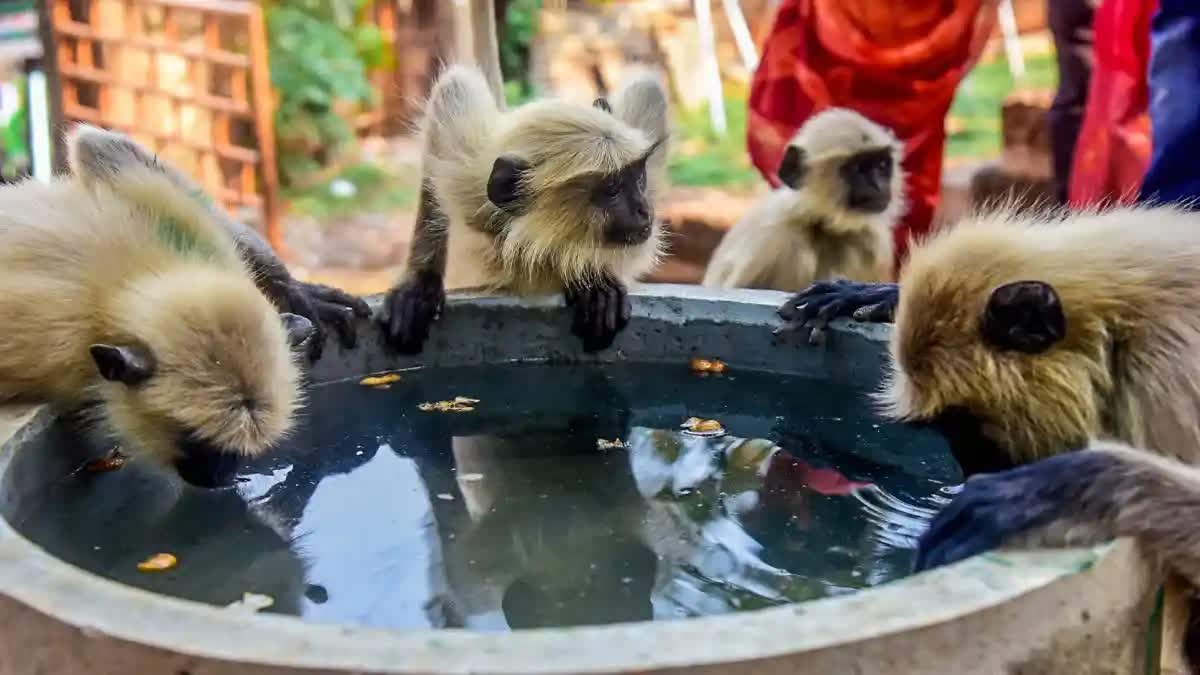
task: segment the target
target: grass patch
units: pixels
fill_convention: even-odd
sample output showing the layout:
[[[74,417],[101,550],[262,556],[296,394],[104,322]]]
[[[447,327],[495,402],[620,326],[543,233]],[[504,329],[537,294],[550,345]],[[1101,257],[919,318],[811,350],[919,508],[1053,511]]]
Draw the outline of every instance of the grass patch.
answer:
[[[990,156],[999,153],[1002,145],[1000,112],[1004,98],[1017,86],[1011,75],[1006,61],[1002,56],[977,64],[960,85],[949,112],[954,132],[949,134],[946,151],[947,156],[973,158]],[[1026,57],[1026,76],[1019,86],[1032,89],[1055,88],[1057,83],[1057,67],[1052,54],[1039,54]]]
[[[712,131],[707,104],[692,110],[677,110],[674,122],[676,136],[668,166],[670,179],[675,185],[713,187],[748,187],[763,179],[750,162],[746,141],[746,123],[748,104],[746,92],[727,90],[725,100],[727,123],[726,133],[719,137]]]
[[[297,215],[311,217],[321,222],[345,218],[365,212],[389,212],[414,208],[418,197],[416,182],[405,180],[383,167],[369,163],[359,163],[347,167],[335,178],[312,187],[299,191],[287,191],[283,196],[290,206],[291,212]],[[355,188],[353,195],[344,196],[334,193],[333,184],[340,180],[349,181]]]

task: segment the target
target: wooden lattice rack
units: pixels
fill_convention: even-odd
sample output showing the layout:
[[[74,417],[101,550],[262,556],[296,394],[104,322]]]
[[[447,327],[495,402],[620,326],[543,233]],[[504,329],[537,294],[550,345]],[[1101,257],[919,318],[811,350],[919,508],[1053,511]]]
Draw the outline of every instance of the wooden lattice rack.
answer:
[[[259,3],[248,0],[48,0],[62,96],[63,121],[80,121],[128,133],[201,182],[224,207],[236,213],[244,209],[258,210],[269,242],[282,251],[271,90],[264,19]]]

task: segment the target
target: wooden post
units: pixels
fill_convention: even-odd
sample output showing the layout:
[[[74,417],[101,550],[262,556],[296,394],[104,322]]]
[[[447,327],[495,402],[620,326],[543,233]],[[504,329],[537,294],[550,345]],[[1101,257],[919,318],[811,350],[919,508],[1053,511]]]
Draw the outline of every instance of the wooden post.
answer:
[[[251,58],[250,78],[253,95],[254,122],[259,151],[262,182],[262,207],[266,239],[282,259],[286,257],[286,251],[279,220],[279,192],[275,146],[275,136],[273,122],[274,100],[271,85],[265,23],[261,6],[255,2],[249,14],[249,31]]]
[[[58,63],[58,47],[55,36],[51,4],[59,0],[37,0],[37,6],[39,35],[43,46],[42,66],[45,76],[49,115],[49,125],[52,142],[52,163],[55,173],[67,173],[67,152],[65,144],[61,78]]]

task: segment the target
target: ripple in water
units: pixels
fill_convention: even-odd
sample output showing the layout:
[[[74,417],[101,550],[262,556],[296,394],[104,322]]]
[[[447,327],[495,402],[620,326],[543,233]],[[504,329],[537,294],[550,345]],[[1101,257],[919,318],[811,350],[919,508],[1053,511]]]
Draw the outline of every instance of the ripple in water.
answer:
[[[312,620],[405,628],[448,627],[497,630],[723,614],[848,593],[909,574],[916,538],[960,478],[940,437],[872,419],[863,393],[825,382],[752,371],[700,378],[681,366],[629,364],[603,367],[516,365],[410,371],[388,389],[369,389],[348,381],[313,388],[306,419],[287,447],[247,468],[234,490],[203,491],[180,486],[134,463],[109,474],[71,473],[84,454],[103,454],[104,448],[82,448],[72,430],[56,425],[38,443],[52,447],[21,453],[22,474],[45,477],[33,494],[7,502],[5,515],[26,535],[56,555],[97,574],[162,593],[225,606],[249,591],[273,596],[272,611]],[[691,416],[721,420],[730,435],[707,439],[679,434],[679,423]],[[417,404],[459,396],[481,399],[472,413],[421,412]],[[178,556],[178,568],[158,575],[136,572],[136,562],[160,550]],[[596,441],[620,438],[626,448],[599,450]]]

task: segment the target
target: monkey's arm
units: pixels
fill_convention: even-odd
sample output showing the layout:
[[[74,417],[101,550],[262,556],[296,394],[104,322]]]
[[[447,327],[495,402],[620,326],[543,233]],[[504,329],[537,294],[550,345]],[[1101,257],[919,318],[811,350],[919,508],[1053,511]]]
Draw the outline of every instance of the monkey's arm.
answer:
[[[1067,453],[1000,473],[982,474],[968,481],[953,502],[937,515],[920,540],[916,568],[920,571],[955,562],[1002,545],[1031,546],[1067,546],[1090,545],[1125,536],[1137,537],[1145,548],[1173,570],[1196,582],[1200,582],[1200,542],[1196,535],[1200,512],[1200,470],[1153,454],[1116,443],[1095,443],[1089,449]]]
[[[444,278],[447,263],[449,220],[434,191],[432,175],[439,171],[464,171],[473,159],[473,152],[485,143],[491,120],[500,113],[485,78],[479,70],[455,65],[447,70],[434,85],[425,113],[422,179],[420,199],[407,266],[399,282],[388,293],[379,318],[390,345],[403,354],[419,354],[427,340],[432,323],[440,316],[445,300]],[[475,198],[454,196],[466,200]]]
[[[370,316],[370,311],[365,301],[331,287],[301,282],[293,278],[283,263],[257,231],[231,217],[215,205],[199,187],[179,171],[161,162],[127,137],[92,127],[78,127],[71,137],[70,163],[76,176],[87,185],[110,182],[127,167],[145,167],[165,175],[183,191],[199,199],[235,241],[238,251],[253,273],[257,287],[283,312],[300,315],[312,322],[316,333],[310,343],[310,356],[314,359],[320,358],[325,336],[320,321],[333,322],[344,345],[349,348],[356,344],[355,316]]]
[[[815,283],[787,300],[776,312],[786,322],[776,332],[791,332],[811,323],[810,341],[815,343],[820,341],[830,321],[836,318],[850,316],[859,321],[891,323],[894,316],[899,297],[899,285],[895,283],[865,283],[846,280],[835,280]]]

